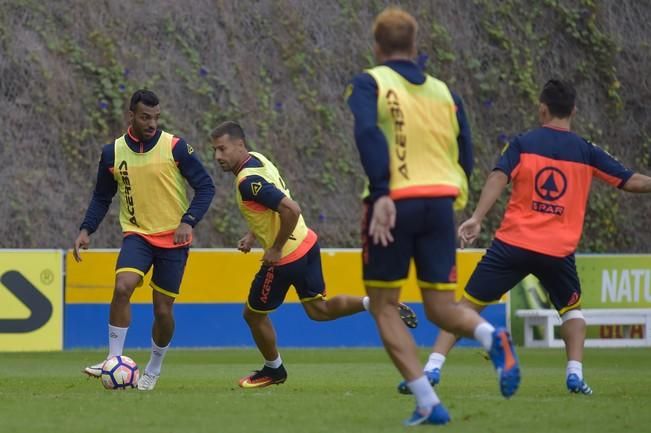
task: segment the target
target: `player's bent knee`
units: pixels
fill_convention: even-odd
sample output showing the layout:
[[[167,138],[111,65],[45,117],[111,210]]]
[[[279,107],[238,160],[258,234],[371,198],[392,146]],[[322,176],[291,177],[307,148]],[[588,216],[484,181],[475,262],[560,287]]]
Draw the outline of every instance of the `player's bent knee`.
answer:
[[[310,304],[305,304],[305,309],[306,313],[311,320],[318,321],[328,321],[333,319],[327,310],[327,307],[324,305],[318,305],[314,303]]]
[[[425,305],[425,313],[428,320],[438,325],[442,322],[447,322],[446,318],[449,313],[454,310],[454,301],[449,303],[432,303]]]
[[[173,315],[173,311],[172,304],[155,304],[154,307],[154,316],[158,318],[163,318],[172,317]]]
[[[114,289],[113,298],[114,301],[124,302],[128,302],[134,290],[134,288],[126,284],[117,283]]]
[[[249,326],[254,326],[264,320],[269,316],[266,314],[257,312],[252,310],[247,306],[245,306],[243,312],[242,316]]]
[[[310,319],[316,321],[327,321],[332,320],[332,316],[331,318],[329,314],[323,312],[307,311],[307,314]]]
[[[568,311],[561,315],[562,324],[563,323],[565,323],[570,320],[575,319],[580,319],[584,321],[585,321],[584,315],[580,309],[574,309],[569,311]]]

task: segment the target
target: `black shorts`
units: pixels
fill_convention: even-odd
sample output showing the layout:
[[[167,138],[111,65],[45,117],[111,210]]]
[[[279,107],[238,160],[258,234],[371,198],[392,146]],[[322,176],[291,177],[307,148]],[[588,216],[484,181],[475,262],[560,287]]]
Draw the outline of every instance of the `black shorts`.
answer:
[[[581,291],[580,284],[576,268],[574,254],[562,258],[546,255],[510,245],[495,238],[472,274],[466,286],[464,296],[472,302],[483,306],[497,301],[530,273],[536,276],[548,294],[551,302],[560,314],[580,306]]]
[[[133,234],[124,237],[116,265],[116,273],[127,272],[135,272],[143,277],[153,265],[153,273],[150,285],[153,289],[171,297],[178,296],[189,252],[189,247],[169,248],[162,248],[151,245],[141,236]]]
[[[405,199],[395,201],[397,213],[395,227],[392,231],[394,241],[384,248],[381,244],[375,245],[368,236],[368,228],[372,215],[372,206],[366,206],[362,229],[363,280],[366,286],[376,287],[397,288],[403,286],[408,276],[411,259],[414,259],[419,287],[425,289],[456,290],[456,238],[453,205],[454,199],[450,197]]]
[[[283,303],[289,287],[293,285],[302,303],[315,299],[324,298],[326,294],[325,283],[323,276],[320,254],[320,249],[318,241],[304,256],[297,260],[281,266],[262,266],[255,276],[251,286],[247,302],[248,308],[255,312],[266,313],[273,311]]]

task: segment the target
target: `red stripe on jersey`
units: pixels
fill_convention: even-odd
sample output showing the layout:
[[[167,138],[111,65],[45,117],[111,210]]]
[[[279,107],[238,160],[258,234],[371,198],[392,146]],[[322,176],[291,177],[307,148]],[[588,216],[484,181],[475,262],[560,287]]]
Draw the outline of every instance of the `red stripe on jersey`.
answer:
[[[137,235],[143,238],[150,244],[155,247],[162,248],[177,248],[191,245],[192,239],[192,235],[190,236],[190,240],[182,244],[174,244],[174,235],[176,230],[170,230],[168,231],[162,232],[154,234],[147,234],[135,232],[124,232],[124,237],[131,235]]]
[[[243,200],[242,202],[245,207],[254,212],[263,212],[269,209],[265,206],[254,201],[247,200]]]
[[[428,185],[422,186],[415,186],[397,189],[390,192],[390,197],[394,200],[413,198],[440,197],[457,197],[459,194],[459,188],[455,186],[445,185]]]
[[[300,245],[292,252],[280,260],[276,265],[284,265],[295,261],[301,258],[308,253],[310,249],[314,246],[317,241],[318,235],[309,228],[307,235]]]

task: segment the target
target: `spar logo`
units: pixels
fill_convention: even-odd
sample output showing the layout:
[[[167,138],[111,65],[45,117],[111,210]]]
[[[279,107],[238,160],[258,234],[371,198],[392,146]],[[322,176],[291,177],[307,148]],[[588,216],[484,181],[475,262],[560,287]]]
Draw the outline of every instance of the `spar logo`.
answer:
[[[51,318],[53,311],[53,306],[49,299],[18,271],[11,270],[4,273],[0,278],[0,283],[30,310],[30,316],[24,319],[0,319],[0,333],[26,333],[34,331],[44,326]],[[45,271],[41,273],[41,282],[45,284],[50,284],[53,279],[53,275],[51,271]]]
[[[567,179],[564,173],[559,169],[555,167],[545,167],[538,172],[535,177],[535,189],[536,193],[543,201],[532,201],[532,209],[538,212],[557,215],[559,216],[563,214],[566,207],[551,203],[561,198],[566,193],[567,187]]]

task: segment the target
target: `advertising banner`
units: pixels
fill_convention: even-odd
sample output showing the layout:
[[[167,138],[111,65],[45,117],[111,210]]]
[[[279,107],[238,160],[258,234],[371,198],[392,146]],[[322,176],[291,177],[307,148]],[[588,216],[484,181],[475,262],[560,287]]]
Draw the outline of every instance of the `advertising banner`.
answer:
[[[247,254],[231,249],[191,249],[179,296],[176,300],[174,311],[176,322],[174,347],[205,347],[250,346],[254,344],[241,315],[251,283],[261,264],[262,251],[258,249]],[[70,251],[66,257],[66,290],[64,348],[103,347],[106,343],[106,330],[115,277],[117,250],[82,251],[82,263],[75,262]],[[368,347],[381,345],[371,314],[359,314],[329,322],[315,322],[308,319],[293,289],[288,292],[285,302],[272,317],[279,337],[285,345],[296,347]],[[322,249],[321,254],[327,296],[345,295],[362,296],[366,293],[362,281],[362,263],[360,250],[348,249]],[[150,277],[150,271],[132,296],[132,319],[127,340],[127,347],[149,347],[152,316]],[[428,346],[432,344],[438,330],[427,321],[413,268],[401,294],[401,300],[410,304],[419,317],[420,325],[412,332],[418,344]],[[483,253],[483,249],[458,251],[457,259],[458,297]],[[488,319],[502,326],[506,324],[506,303],[488,307],[484,314]],[[468,340],[460,344],[475,344]]]
[[[48,351],[63,350],[63,262],[62,251],[56,250],[0,250],[0,351]]]

